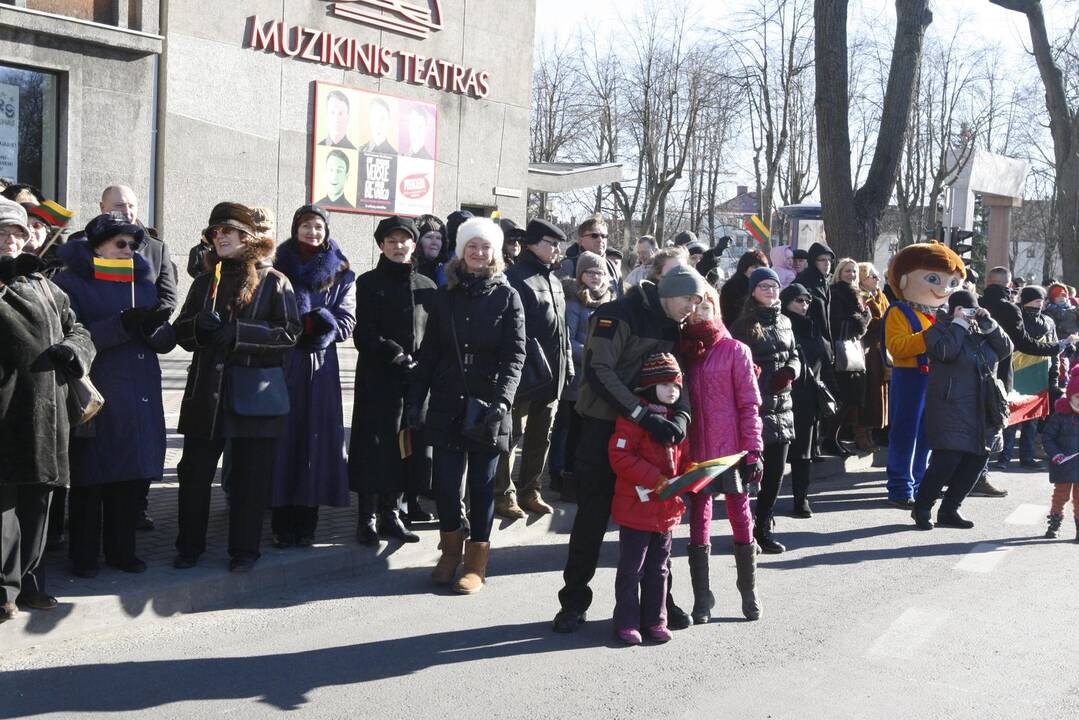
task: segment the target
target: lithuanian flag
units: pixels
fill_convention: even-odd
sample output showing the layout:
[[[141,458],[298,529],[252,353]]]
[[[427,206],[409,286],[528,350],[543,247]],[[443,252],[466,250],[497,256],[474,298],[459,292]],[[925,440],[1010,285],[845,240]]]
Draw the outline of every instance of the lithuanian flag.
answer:
[[[51,200],[45,200],[43,203],[30,209],[30,214],[37,216],[54,227],[65,227],[75,214],[74,212]]]
[[[1020,352],[1014,352],[1011,358],[1013,370],[1013,392],[1009,399],[1011,413],[1008,424],[1012,425],[1035,419],[1047,417],[1050,411],[1049,394],[1049,376],[1050,358],[1030,355]]]
[[[660,498],[665,500],[689,492],[696,492],[707,486],[720,475],[736,465],[746,455],[745,451],[694,464],[684,473],[671,479],[659,494]]]
[[[744,223],[746,230],[755,237],[759,244],[765,244],[770,238],[770,231],[758,215],[754,214],[746,219]]]
[[[114,282],[134,283],[134,259],[107,259],[95,257],[93,261],[94,263],[95,279]]]

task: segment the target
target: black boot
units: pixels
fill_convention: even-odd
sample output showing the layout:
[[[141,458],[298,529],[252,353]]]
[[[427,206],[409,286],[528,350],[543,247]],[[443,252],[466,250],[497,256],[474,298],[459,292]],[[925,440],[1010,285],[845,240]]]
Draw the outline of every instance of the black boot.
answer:
[[[694,595],[694,603],[691,615],[694,624],[707,624],[711,618],[711,610],[715,604],[714,594],[710,591],[709,576],[709,569],[710,545],[689,545],[688,550],[688,555],[692,586]]]
[[[751,621],[760,619],[762,610],[761,603],[756,593],[755,576],[757,547],[753,542],[744,545],[735,543],[734,549],[737,573],[736,586],[741,596],[743,614],[746,619]]]
[[[1059,514],[1051,514],[1047,516],[1048,524],[1044,537],[1048,539],[1054,539],[1058,537],[1063,520],[1063,515]],[[1079,526],[1077,526],[1077,532],[1079,532]]]
[[[810,462],[805,460],[792,460],[791,465],[791,472],[793,503],[792,517],[805,519],[812,517],[812,510],[808,500],[808,496],[812,466]]]
[[[672,630],[680,630],[688,628],[691,624],[691,617],[675,603],[671,589],[673,585],[673,575],[671,571],[670,561],[668,559],[668,591],[666,599],[667,621],[668,628]]]
[[[362,545],[373,547],[378,547],[379,539],[377,529],[376,496],[361,493],[359,500],[359,512],[356,536],[358,542]]]
[[[400,517],[398,509],[398,496],[383,497],[378,517],[377,532],[379,537],[398,540],[404,543],[418,543],[420,538],[405,527]]]
[[[973,529],[974,523],[962,516],[957,508],[947,508],[942,506],[938,512],[936,522],[936,526],[941,527],[964,529]]]
[[[1076,535],[1075,542],[1079,544],[1079,517],[1077,517],[1075,521],[1076,523]]]
[[[770,516],[771,517],[758,519],[754,528],[754,536],[763,553],[768,554],[781,554],[786,550],[785,546],[776,540],[773,536],[772,532],[774,525],[774,518]]]
[[[426,523],[435,520],[434,515],[424,510],[420,503],[419,498],[415,495],[409,495],[407,498],[407,513],[404,514],[403,519],[406,526],[411,526],[412,523]]]

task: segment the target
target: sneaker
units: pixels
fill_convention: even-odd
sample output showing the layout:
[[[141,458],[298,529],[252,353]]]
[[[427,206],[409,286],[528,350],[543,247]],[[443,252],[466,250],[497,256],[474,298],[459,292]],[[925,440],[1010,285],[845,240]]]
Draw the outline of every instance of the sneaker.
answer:
[[[617,638],[627,645],[640,645],[643,641],[641,634],[636,628],[628,628],[626,629],[620,629],[616,631]]]
[[[1001,471],[1007,471],[1009,466],[1009,461],[1002,459],[997,459],[990,463],[990,468]]]
[[[513,495],[502,495],[497,498],[495,504],[495,515],[502,518],[512,520],[524,519],[528,516],[523,509],[519,506]]]
[[[988,479],[983,477],[974,487],[969,494],[969,496],[1001,498],[1008,496],[1008,491],[1003,489],[998,488],[991,484]]]
[[[666,625],[661,623],[648,628],[648,636],[654,641],[660,643],[665,643],[671,640],[673,636],[671,632]]]

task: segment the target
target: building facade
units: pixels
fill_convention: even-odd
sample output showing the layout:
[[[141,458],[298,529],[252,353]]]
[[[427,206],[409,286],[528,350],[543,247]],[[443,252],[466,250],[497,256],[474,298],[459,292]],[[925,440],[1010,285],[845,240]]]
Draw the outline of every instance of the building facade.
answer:
[[[278,241],[286,239],[293,210],[310,201],[331,205],[331,230],[359,269],[373,264],[377,251],[371,235],[382,214],[432,212],[442,217],[459,207],[525,220],[534,3],[511,0],[242,0],[0,0],[0,175],[32,184],[78,213],[77,227],[95,215],[102,188],[117,183],[129,184],[140,198],[140,219],[157,227],[180,267],[215,202],[230,200],[272,209],[278,219]]]

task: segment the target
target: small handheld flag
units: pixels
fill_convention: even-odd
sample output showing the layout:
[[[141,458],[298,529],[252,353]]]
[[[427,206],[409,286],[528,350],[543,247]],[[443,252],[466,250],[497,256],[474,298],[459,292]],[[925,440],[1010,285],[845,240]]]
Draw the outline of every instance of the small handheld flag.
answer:
[[[93,259],[94,267],[95,279],[114,282],[134,283],[134,260],[130,258],[126,259],[108,259],[96,257]]]
[[[764,244],[770,240],[770,231],[758,215],[754,214],[746,219],[744,223],[746,230],[755,237],[759,244]]]
[[[40,218],[54,227],[65,227],[74,216],[74,212],[51,200],[46,200],[38,206],[30,208],[29,213]]]
[[[746,455],[745,451],[695,464],[684,473],[671,479],[659,494],[660,498],[666,500],[678,495],[690,492],[696,492],[708,485],[720,475],[736,465]]]

